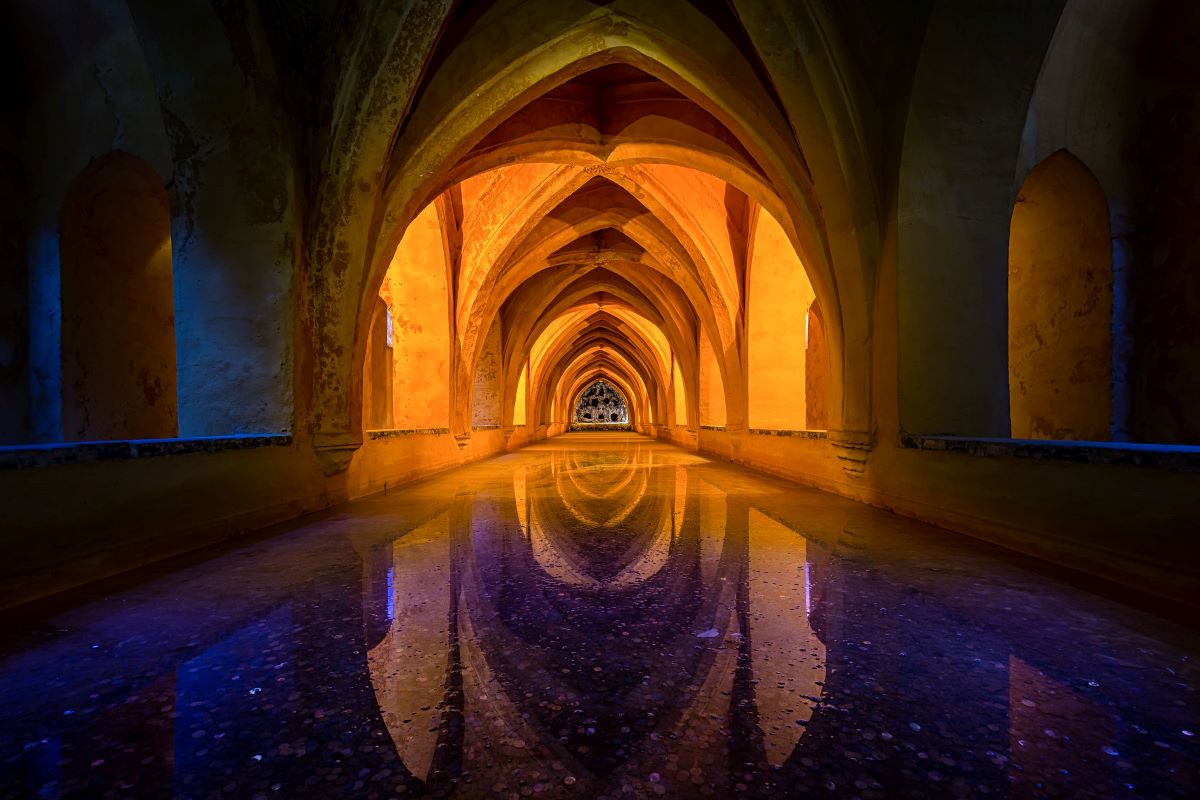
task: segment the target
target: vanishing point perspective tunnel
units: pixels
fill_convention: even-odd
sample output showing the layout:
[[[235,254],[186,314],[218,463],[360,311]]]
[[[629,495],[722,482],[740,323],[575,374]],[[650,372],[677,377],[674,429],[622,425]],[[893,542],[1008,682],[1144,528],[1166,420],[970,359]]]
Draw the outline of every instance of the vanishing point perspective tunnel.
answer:
[[[1200,794],[1200,323],[1200,6],[1179,0],[211,0],[0,1],[4,103],[0,134],[0,798],[643,797],[1194,797]]]

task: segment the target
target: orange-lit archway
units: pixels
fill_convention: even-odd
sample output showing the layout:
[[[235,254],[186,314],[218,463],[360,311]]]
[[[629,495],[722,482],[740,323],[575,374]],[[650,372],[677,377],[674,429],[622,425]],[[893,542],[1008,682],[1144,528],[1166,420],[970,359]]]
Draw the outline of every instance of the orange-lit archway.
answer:
[[[370,321],[362,311],[374,295],[413,219],[431,203],[439,208],[449,266],[451,351],[447,358],[449,430],[461,439],[470,436],[485,347],[498,322],[501,335],[501,426],[524,429],[528,439],[554,433],[569,417],[564,386],[600,363],[631,387],[630,406],[641,423],[684,435],[698,424],[737,432],[752,426],[751,352],[747,348],[747,285],[753,220],[763,213],[778,222],[779,236],[824,311],[829,427],[869,439],[868,277],[854,268],[833,271],[835,253],[848,265],[863,263],[862,251],[874,249],[869,194],[853,199],[848,189],[864,164],[835,156],[814,169],[804,152],[851,152],[857,144],[839,144],[823,99],[764,82],[762,66],[711,17],[687,3],[669,2],[651,14],[629,15],[618,8],[600,7],[528,18],[528,31],[502,25],[506,35],[523,40],[518,61],[498,55],[490,22],[501,23],[503,9],[490,7],[444,36],[433,57],[441,65],[419,84],[402,130],[358,132],[356,158],[385,164],[382,181],[368,176],[368,165],[345,164],[376,192],[317,236],[349,261],[342,280],[360,280],[362,298],[318,289],[323,335],[348,342],[346,322],[354,321],[352,345],[341,351],[361,365]],[[359,435],[353,399],[343,411],[338,390],[356,396],[361,367],[341,375],[337,358],[321,364],[315,393],[318,449],[352,448]],[[731,43],[724,58],[696,52],[668,32],[683,24]],[[847,340],[857,348],[853,378],[845,374]],[[770,3],[754,14],[782,21],[781,10]],[[807,104],[815,113],[798,129],[794,112]],[[457,63],[479,82],[449,80]],[[825,53],[812,68],[828,69],[833,55]],[[805,406],[801,401],[792,412],[804,428]],[[597,307],[590,315],[579,306],[590,299]],[[515,411],[519,393],[526,413]]]

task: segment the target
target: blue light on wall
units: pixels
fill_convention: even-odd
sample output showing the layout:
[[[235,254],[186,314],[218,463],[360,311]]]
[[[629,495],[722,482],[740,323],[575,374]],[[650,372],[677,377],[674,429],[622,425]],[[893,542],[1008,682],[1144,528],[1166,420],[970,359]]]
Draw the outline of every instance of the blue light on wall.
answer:
[[[389,567],[387,574],[387,596],[386,615],[389,622],[394,619],[395,609],[395,595],[394,572],[394,567]]]

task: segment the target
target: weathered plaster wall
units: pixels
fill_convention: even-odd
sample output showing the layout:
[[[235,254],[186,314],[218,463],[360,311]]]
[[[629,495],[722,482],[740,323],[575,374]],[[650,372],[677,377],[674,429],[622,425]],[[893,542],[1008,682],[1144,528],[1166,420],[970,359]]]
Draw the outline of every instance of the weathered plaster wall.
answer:
[[[181,435],[213,435],[291,430],[293,422],[292,361],[295,307],[292,289],[296,244],[295,167],[272,62],[255,7],[190,0],[163,5],[151,0],[130,0],[139,39],[155,80],[154,87],[171,150],[172,174],[173,241],[180,400],[179,417]]]
[[[1142,591],[1200,606],[1200,575],[1195,562],[1195,520],[1200,518],[1197,474],[1133,466],[1070,463],[1031,458],[943,453],[887,447],[873,454],[866,490],[849,494],[886,508],[1137,588]]]
[[[1143,92],[1145,77],[1140,50],[1150,24],[1149,4],[1140,0],[1068,0],[1038,75],[1022,134],[1014,185],[1018,189],[1035,166],[1061,149],[1077,157],[1099,181],[1108,204],[1112,242],[1113,304],[1112,333],[1112,439],[1127,440],[1133,436],[1131,367],[1134,350],[1132,276],[1146,267],[1151,254],[1147,249],[1144,189],[1136,168],[1140,119],[1145,103]]]
[[[687,392],[685,383],[677,360],[673,356],[672,361],[672,380],[671,387],[673,398],[673,415],[670,423],[676,426],[688,427],[690,421],[687,408]]]
[[[521,369],[512,402],[513,406],[512,421],[513,426],[525,426],[527,419],[528,393],[528,384],[529,368],[527,362]]]
[[[119,149],[147,162],[170,190],[181,404],[180,426],[185,435],[290,429],[291,425],[293,214],[288,144],[271,103],[271,77],[253,13],[219,18],[211,4],[197,2],[171,5],[91,0],[83,3],[22,4],[5,10],[5,21],[20,52],[22,156],[28,179],[24,218],[31,324],[29,345],[31,440],[47,442],[62,439],[59,217],[68,186],[92,160]]]
[[[1003,454],[997,446],[977,445],[973,453],[904,448],[896,438],[882,436],[861,475],[848,475],[830,442],[822,438],[733,433],[703,429],[698,432],[700,451],[972,536],[1178,602],[1200,606],[1200,571],[1195,560],[1195,520],[1200,518],[1200,496],[1197,472],[1175,472],[1160,468]],[[678,428],[663,437],[686,447],[685,433]]]
[[[1196,443],[1196,354],[1185,305],[1196,299],[1190,240],[1193,234],[1190,188],[1195,180],[1196,136],[1194,126],[1196,59],[1190,42],[1200,21],[1192,4],[1163,0],[1142,3],[1137,0],[1069,0],[1044,61],[1030,105],[1022,138],[1015,185],[1019,186],[1034,165],[1063,147],[1079,158],[1098,179],[1109,205],[1113,248],[1114,306],[1112,325],[1113,439],[1147,442]]]

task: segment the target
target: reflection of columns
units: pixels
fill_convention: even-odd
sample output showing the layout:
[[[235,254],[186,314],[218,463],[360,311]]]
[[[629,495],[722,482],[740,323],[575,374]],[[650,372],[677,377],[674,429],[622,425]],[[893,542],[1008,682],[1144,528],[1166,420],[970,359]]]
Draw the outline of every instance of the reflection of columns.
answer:
[[[465,736],[465,701],[460,634],[460,605],[463,568],[467,544],[467,533],[471,528],[471,495],[460,495],[455,498],[450,513],[448,537],[450,550],[449,592],[447,631],[448,656],[446,668],[444,697],[439,706],[442,710],[436,745],[427,784],[432,790],[444,789],[463,772],[463,747]]]
[[[395,588],[393,562],[393,546],[390,540],[375,547],[363,557],[363,620],[365,636],[365,646],[369,650],[377,646],[387,634],[394,614]]]
[[[380,610],[394,609],[383,637],[368,653],[371,679],[383,717],[400,759],[423,788],[436,792],[445,789],[462,772],[465,735],[465,699],[461,636],[462,608],[462,573],[468,557],[472,494],[460,494],[445,511],[381,549],[389,554],[389,569],[368,562],[368,571],[393,576],[391,587],[379,588],[380,580],[367,580],[372,589],[369,600],[377,617]]]
[[[700,527],[702,536],[718,535],[721,543],[719,560],[714,564],[711,544],[706,558],[702,542],[701,570],[707,580],[719,580],[722,585],[714,623],[726,650],[732,646],[736,652],[727,689],[728,766],[730,777],[759,771],[758,764],[785,765],[795,754],[822,689],[825,674],[825,647],[809,623],[806,604],[809,600],[806,540],[795,530],[750,507],[746,500],[736,495],[728,495],[707,481],[699,481]],[[720,622],[728,619],[733,615],[727,630]]]
[[[386,550],[391,553],[387,573],[392,574],[392,617],[381,640],[366,653],[371,682],[389,734],[406,769],[421,782],[428,781],[436,769],[438,733],[442,723],[439,704],[443,698],[446,681],[449,601],[446,586],[450,581],[450,543],[446,532],[450,514],[442,512],[431,520],[397,538]],[[386,612],[388,592],[377,590],[373,593],[374,613]]]
[[[762,731],[759,724],[754,675],[754,661],[750,612],[748,507],[745,501],[735,495],[727,498],[726,551],[737,564],[731,574],[735,581],[735,614],[740,637],[737,643],[737,656],[729,707],[730,739],[728,768],[731,776],[748,769],[747,764],[759,765],[765,761]]]
[[[758,721],[763,737],[763,750],[766,760],[773,764],[785,764],[801,739],[817,698],[823,694],[821,686],[825,676],[825,647],[809,623],[808,542],[801,534],[756,509],[750,509],[748,521],[748,586],[750,601],[750,633],[753,643]]]

